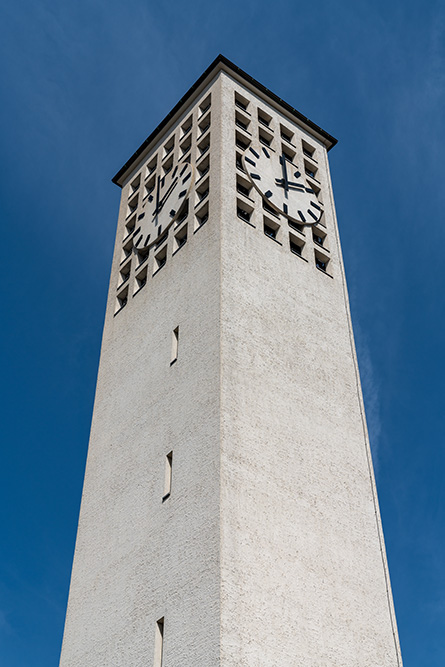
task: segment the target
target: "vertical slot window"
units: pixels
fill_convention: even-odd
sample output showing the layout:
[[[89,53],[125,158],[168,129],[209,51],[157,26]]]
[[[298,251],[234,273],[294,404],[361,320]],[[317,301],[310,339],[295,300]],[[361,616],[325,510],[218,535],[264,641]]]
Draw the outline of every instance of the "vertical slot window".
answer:
[[[172,335],[171,359],[170,365],[172,365],[177,361],[178,357],[179,334],[179,326],[173,330]]]
[[[155,633],[155,648],[154,663],[154,667],[163,667],[163,655],[164,633],[164,616],[156,622]]]
[[[165,470],[164,487],[164,491],[162,499],[162,502],[164,502],[169,498],[171,494],[172,482],[172,471],[173,455],[172,451],[166,456],[165,463]]]

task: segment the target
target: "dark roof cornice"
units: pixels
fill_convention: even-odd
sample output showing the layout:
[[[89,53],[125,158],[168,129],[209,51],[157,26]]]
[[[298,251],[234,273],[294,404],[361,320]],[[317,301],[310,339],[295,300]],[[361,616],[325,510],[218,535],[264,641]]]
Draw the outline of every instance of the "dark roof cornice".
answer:
[[[125,175],[149,145],[171,120],[181,109],[198,88],[217,70],[224,71],[234,74],[235,77],[251,85],[270,99],[278,104],[301,123],[321,137],[328,151],[337,143],[336,139],[267,88],[237,66],[220,53],[215,59],[161,122],[153,131],[122,167],[113,178],[112,182],[122,187],[122,180]]]

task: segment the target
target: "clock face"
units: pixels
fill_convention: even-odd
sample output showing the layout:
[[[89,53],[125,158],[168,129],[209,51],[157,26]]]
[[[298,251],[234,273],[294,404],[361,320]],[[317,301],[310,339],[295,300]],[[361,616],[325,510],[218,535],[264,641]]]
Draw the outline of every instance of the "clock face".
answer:
[[[172,224],[176,220],[184,205],[193,183],[194,177],[193,167],[187,162],[178,164],[172,168],[170,172],[163,177],[158,177],[154,190],[150,194],[142,217],[137,223],[137,228],[133,237],[134,248],[138,250],[150,248],[158,239]]]
[[[243,156],[243,165],[252,183],[266,201],[275,209],[291,220],[303,225],[313,225],[320,220],[322,210],[317,201],[315,193],[311,187],[307,184],[303,174],[297,166],[292,163],[283,155],[279,155],[262,147],[257,151],[250,147]]]

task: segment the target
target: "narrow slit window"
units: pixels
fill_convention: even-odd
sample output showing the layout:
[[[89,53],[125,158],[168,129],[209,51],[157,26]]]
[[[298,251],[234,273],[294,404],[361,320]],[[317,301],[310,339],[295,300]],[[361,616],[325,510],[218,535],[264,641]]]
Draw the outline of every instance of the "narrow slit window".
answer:
[[[165,502],[169,498],[171,494],[172,476],[172,471],[173,453],[172,451],[166,456],[165,465],[164,493],[162,498],[162,502]]]
[[[155,633],[155,648],[154,663],[154,667],[163,667],[163,654],[164,632],[164,616],[156,622]]]
[[[171,360],[170,365],[172,365],[177,361],[178,355],[179,333],[179,326],[173,330],[172,335],[172,339]]]

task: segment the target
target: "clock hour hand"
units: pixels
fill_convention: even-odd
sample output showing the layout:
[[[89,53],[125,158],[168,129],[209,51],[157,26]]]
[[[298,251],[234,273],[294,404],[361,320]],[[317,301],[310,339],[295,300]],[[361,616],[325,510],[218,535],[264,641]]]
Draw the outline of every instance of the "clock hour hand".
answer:
[[[297,189],[303,191],[305,191],[305,187],[303,183],[293,182],[289,181],[288,184],[289,189]]]
[[[304,184],[302,183],[287,181],[287,190],[295,190],[304,191],[305,189]],[[286,189],[286,187],[284,179],[280,179],[276,178],[275,180],[278,187],[282,187]]]

